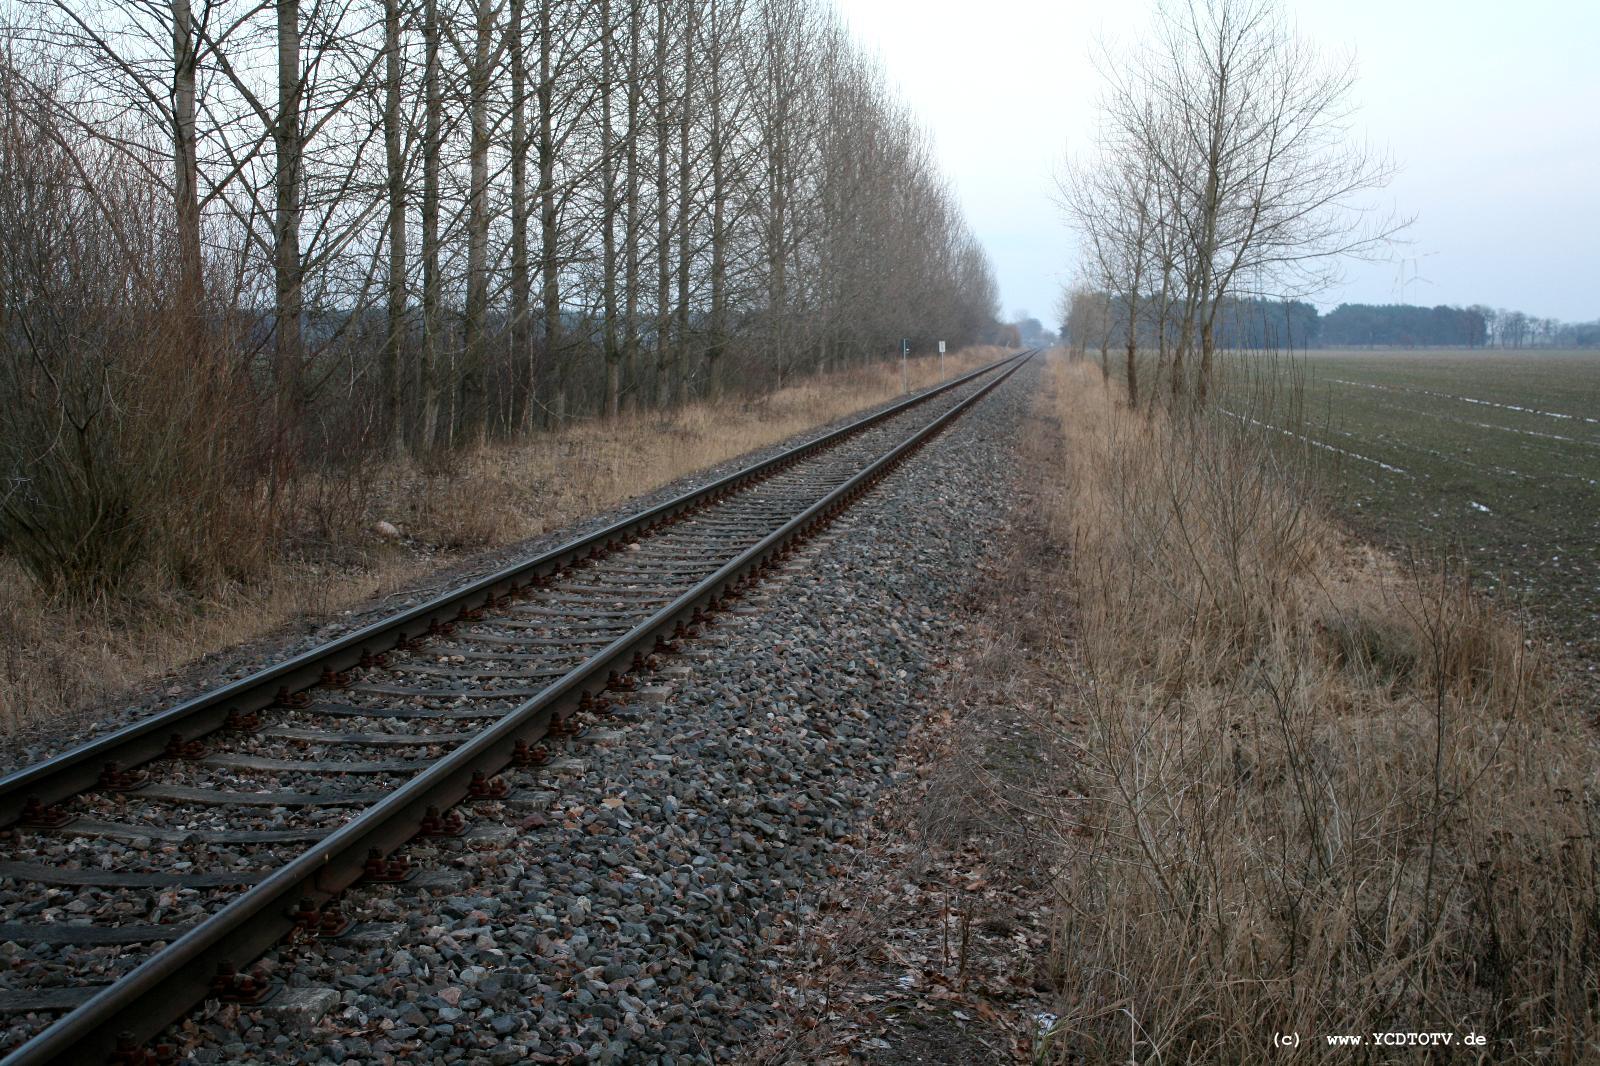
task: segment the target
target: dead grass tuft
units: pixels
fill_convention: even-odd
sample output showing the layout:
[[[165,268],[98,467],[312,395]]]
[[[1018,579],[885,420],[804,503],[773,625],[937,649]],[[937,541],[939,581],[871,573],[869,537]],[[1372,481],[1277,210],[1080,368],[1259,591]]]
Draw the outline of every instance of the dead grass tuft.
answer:
[[[667,412],[633,412],[615,421],[587,421],[513,445],[495,445],[455,458],[453,468],[441,474],[408,464],[388,469],[375,488],[369,513],[430,544],[449,549],[474,549],[504,543],[555,528],[697,470],[712,466],[895,397],[900,391],[899,365],[887,363],[806,380],[763,396],[693,404]],[[999,348],[972,348],[946,358],[947,377],[974,369],[1001,356]],[[910,362],[908,374],[913,390],[936,384],[940,377],[937,357]]]
[[[1086,684],[1059,714],[1083,717],[1083,823],[1062,830],[1062,1006],[1046,1052],[1060,1062],[1283,1062],[1273,1033],[1299,1033],[1304,1050],[1338,1034],[1366,1034],[1365,1062],[1426,1052],[1371,1047],[1374,1032],[1433,1031],[1487,1036],[1487,1061],[1593,1061],[1600,1048],[1600,862],[1594,743],[1580,717],[1558,704],[1539,658],[1514,622],[1492,610],[1446,562],[1399,564],[1351,541],[1322,517],[1302,462],[1237,419],[1181,426],[1128,413],[1084,363],[1053,367],[1063,433],[1057,535],[1074,546],[1068,562]]]

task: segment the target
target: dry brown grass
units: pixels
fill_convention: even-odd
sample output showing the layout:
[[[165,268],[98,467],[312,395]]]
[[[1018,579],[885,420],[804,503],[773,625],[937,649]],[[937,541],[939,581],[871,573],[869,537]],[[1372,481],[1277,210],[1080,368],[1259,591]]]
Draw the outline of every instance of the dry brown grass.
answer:
[[[479,548],[508,542],[555,528],[676,479],[896,397],[902,389],[898,363],[887,363],[807,380],[761,397],[692,404],[671,412],[630,413],[615,422],[589,421],[512,446],[495,446],[457,457],[454,468],[441,478],[410,465],[387,470],[376,487],[370,513],[431,544],[452,548]],[[946,377],[975,369],[1002,356],[1001,349],[979,347],[946,357]],[[907,375],[914,391],[939,381],[938,358],[910,360]]]
[[[1059,713],[1082,720],[1082,822],[1062,832],[1061,1018],[1040,1057],[1060,1062],[1249,1063],[1325,1057],[1328,1035],[1365,1034],[1356,1062],[1457,1057],[1469,1031],[1488,1037],[1471,1060],[1585,1062],[1600,1056],[1600,863],[1594,741],[1586,724],[1555,698],[1543,665],[1513,622],[1491,610],[1447,564],[1408,569],[1348,538],[1322,518],[1301,463],[1238,423],[1175,426],[1128,413],[1102,384],[1098,368],[1058,361],[1052,372],[1063,433],[1055,522],[1067,542],[1084,684]],[[1453,1032],[1450,1050],[1373,1047],[1374,1032]],[[1299,1033],[1299,1053],[1272,1046],[1274,1033]]]
[[[634,414],[613,423],[585,422],[514,445],[495,445],[454,459],[444,470],[426,470],[410,462],[363,468],[345,478],[304,479],[292,492],[299,512],[294,540],[259,582],[213,588],[208,595],[146,595],[136,607],[111,601],[73,602],[47,597],[20,567],[0,557],[0,731],[48,730],[66,714],[171,673],[209,652],[256,639],[294,620],[331,614],[404,586],[460,553],[492,548],[545,532],[702,469],[896,397],[901,387],[898,362],[805,381],[765,397],[691,406],[669,414]],[[999,349],[974,348],[946,357],[947,377],[999,358]],[[940,361],[935,357],[910,361],[913,389],[937,382]],[[406,546],[383,544],[370,530],[379,519],[400,527]]]

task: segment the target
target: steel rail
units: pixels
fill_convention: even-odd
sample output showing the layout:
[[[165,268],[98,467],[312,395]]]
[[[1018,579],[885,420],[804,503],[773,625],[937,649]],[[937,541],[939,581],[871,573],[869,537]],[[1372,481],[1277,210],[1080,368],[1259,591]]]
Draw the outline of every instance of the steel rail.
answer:
[[[256,958],[296,926],[293,911],[304,898],[319,905],[359,879],[374,848],[385,856],[413,838],[428,807],[444,810],[469,798],[473,779],[484,780],[509,765],[518,741],[531,745],[544,736],[553,718],[563,718],[607,688],[612,672],[626,672],[709,606],[713,611],[818,530],[918,448],[1021,368],[1033,352],[1025,352],[1003,373],[941,415],[557,681],[360,813],[313,847],[272,874],[9,1055],[0,1066],[100,1062],[121,1043],[125,1052],[152,1036],[208,994],[216,969]]]
[[[364,655],[389,651],[407,636],[425,635],[432,626],[459,619],[530,579],[542,577],[655,525],[666,523],[930,399],[1032,354],[1024,351],[914,395],[887,408],[559,546],[530,559],[520,561],[417,605],[39,762],[0,777],[0,830],[18,821],[31,800],[45,807],[94,787],[108,761],[126,770],[162,756],[173,733],[189,742],[223,727],[232,713],[247,714],[272,706],[280,697],[312,687],[326,671],[341,672],[358,664]]]

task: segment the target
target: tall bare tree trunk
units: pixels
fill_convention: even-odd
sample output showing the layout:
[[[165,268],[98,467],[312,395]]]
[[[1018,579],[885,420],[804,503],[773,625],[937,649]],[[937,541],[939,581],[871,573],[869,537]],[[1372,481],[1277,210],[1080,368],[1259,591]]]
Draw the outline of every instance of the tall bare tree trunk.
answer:
[[[713,402],[720,400],[722,391],[721,362],[725,350],[727,325],[726,285],[727,261],[727,237],[725,221],[727,185],[724,136],[722,67],[724,52],[719,0],[710,0],[709,8],[711,44],[707,52],[709,97],[707,105],[710,122],[709,146],[711,169],[711,222],[710,317],[705,357],[706,391]]]
[[[670,121],[667,90],[667,0],[656,0],[655,71],[656,99],[655,129],[656,153],[656,220],[657,298],[655,308],[655,353],[652,394],[656,404],[664,408],[669,401],[665,377],[668,356],[669,306],[671,288],[670,251],[671,244],[670,205],[667,162],[670,149]]]
[[[1126,307],[1125,366],[1130,408],[1136,410],[1139,406],[1139,385],[1137,359],[1139,310],[1142,297],[1149,233],[1148,199],[1150,195],[1150,185],[1148,180],[1137,188],[1137,219],[1130,246],[1132,264],[1125,294]]]
[[[787,188],[788,182],[790,82],[785,72],[785,36],[774,20],[790,16],[781,5],[768,1],[763,12],[765,27],[763,76],[768,80],[766,91],[769,103],[768,129],[764,131],[766,142],[766,170],[767,217],[766,222],[767,294],[771,352],[778,361],[780,383],[786,380],[790,367],[786,326],[788,304],[787,247],[789,238],[787,223]]]
[[[685,4],[683,40],[683,83],[679,109],[678,135],[677,248],[676,310],[677,314],[669,387],[674,391],[674,402],[680,406],[687,402],[690,365],[688,355],[690,316],[689,298],[691,197],[690,192],[690,136],[692,121],[696,46],[695,37],[698,0]]]
[[[1200,275],[1201,350],[1194,401],[1197,408],[1203,408],[1208,400],[1213,359],[1215,314],[1222,295],[1217,288],[1217,262],[1222,190],[1224,120],[1232,87],[1228,73],[1228,62],[1223,56],[1223,42],[1218,40],[1217,75],[1206,160],[1206,175],[1198,252]]]
[[[385,54],[385,94],[383,118],[385,143],[388,253],[387,316],[383,363],[385,378],[385,411],[388,424],[390,455],[397,456],[403,452],[405,441],[403,412],[405,372],[403,356],[408,296],[406,282],[407,250],[405,185],[401,107],[401,72],[400,51],[401,21],[400,0],[384,0]]]
[[[304,392],[304,342],[302,334],[303,292],[302,261],[300,242],[303,142],[300,112],[302,99],[300,17],[298,0],[277,0],[276,11],[278,109],[273,131],[276,164],[274,234],[275,295],[275,344],[274,365],[279,431],[283,435],[290,462],[295,457]]]
[[[605,414],[615,419],[620,413],[621,382],[620,378],[622,354],[617,326],[616,184],[616,164],[612,109],[612,95],[614,76],[614,54],[612,0],[599,0],[601,27],[601,104],[602,260],[603,346],[606,369]]]
[[[1165,371],[1170,344],[1169,337],[1169,321],[1171,302],[1171,278],[1172,268],[1163,251],[1163,264],[1162,279],[1157,302],[1157,361],[1152,381],[1148,390],[1148,403],[1147,410],[1153,414],[1156,404],[1162,376]]]
[[[640,340],[638,328],[638,302],[642,269],[641,255],[639,130],[642,114],[641,44],[644,0],[629,0],[629,71],[627,86],[625,269],[624,284],[624,329],[623,348],[631,399],[630,406],[637,407],[640,401]]]
[[[488,109],[493,61],[493,25],[495,9],[492,0],[475,0],[473,7],[475,29],[473,58],[469,75],[469,198],[467,228],[467,284],[464,329],[464,358],[460,377],[462,406],[460,424],[464,440],[470,445],[482,442],[484,429],[485,371],[487,360],[488,253],[489,221],[488,186],[488,160],[490,145]]]
[[[430,452],[436,444],[438,432],[440,381],[439,375],[442,285],[440,235],[440,192],[443,103],[440,64],[441,28],[438,11],[438,0],[424,0],[424,93],[423,196],[421,214],[423,270],[423,345],[419,381],[422,404],[419,451]]]
[[[203,320],[204,310],[196,132],[196,74],[197,57],[190,0],[172,0],[173,98],[173,123],[174,185],[180,284],[179,303],[185,321],[197,324]],[[186,342],[198,342],[200,331],[191,327]]]
[[[527,95],[526,0],[511,0],[508,33],[511,74],[511,122],[510,137],[511,167],[511,307],[511,367],[517,383],[513,390],[511,425],[525,431],[533,426],[537,401],[536,366],[532,348],[530,243],[529,228]]]
[[[1215,343],[1214,315],[1205,315],[1201,325],[1201,353],[1197,376],[1195,396],[1195,404],[1197,408],[1204,408],[1208,402],[1213,368],[1213,355]]]
[[[539,108],[539,164],[540,186],[542,294],[544,326],[544,355],[554,369],[555,379],[551,407],[552,422],[559,423],[565,419],[568,386],[567,372],[561,352],[562,342],[561,301],[559,282],[558,216],[554,175],[556,151],[554,136],[554,94],[550,24],[552,0],[539,0],[540,76],[538,92]]]
[[[1110,377],[1109,364],[1109,351],[1113,329],[1113,322],[1110,297],[1108,293],[1103,299],[1100,314],[1101,333],[1099,347],[1103,384],[1109,384]]]

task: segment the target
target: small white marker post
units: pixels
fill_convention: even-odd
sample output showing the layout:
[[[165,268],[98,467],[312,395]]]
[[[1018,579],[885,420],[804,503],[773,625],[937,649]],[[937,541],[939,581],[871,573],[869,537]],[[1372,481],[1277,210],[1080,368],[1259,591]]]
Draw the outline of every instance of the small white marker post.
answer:
[[[944,358],[946,347],[945,341],[942,340],[938,342],[938,349],[940,358],[939,363],[939,377],[941,382],[945,379]]]
[[[901,345],[902,373],[902,385],[904,394],[909,394],[909,389],[907,361],[910,348],[910,343],[908,338],[901,338]]]

